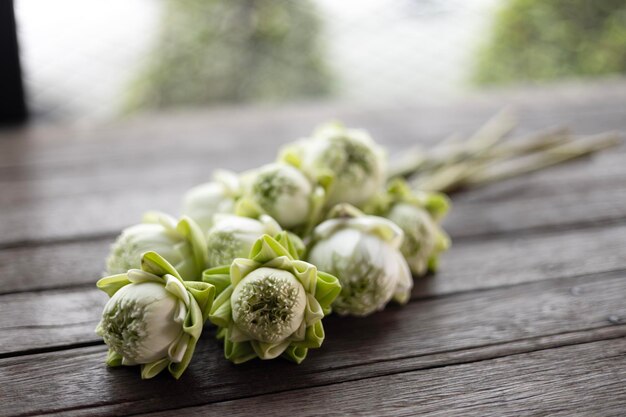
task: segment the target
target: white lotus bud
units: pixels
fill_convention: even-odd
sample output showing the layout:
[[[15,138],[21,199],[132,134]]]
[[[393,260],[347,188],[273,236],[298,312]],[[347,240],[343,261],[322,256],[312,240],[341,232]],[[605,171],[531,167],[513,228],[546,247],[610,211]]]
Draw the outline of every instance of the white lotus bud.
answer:
[[[293,235],[283,231],[274,237],[265,235],[258,239],[247,257],[235,259],[232,264],[204,270],[203,280],[214,285],[218,294],[209,317],[218,328],[217,337],[224,340],[225,357],[237,364],[258,357],[265,360],[282,356],[297,363],[304,361],[309,349],[320,347],[324,339],[323,317],[330,312],[330,306],[341,289],[336,277],[320,271],[313,265],[298,259],[298,244],[292,241]]]
[[[281,159],[298,166],[304,172],[312,178],[329,184],[327,199],[327,206],[333,206],[339,203],[348,203],[359,206],[366,202],[382,189],[385,182],[386,160],[385,152],[372,139],[365,130],[348,129],[338,124],[328,124],[317,130],[312,137],[296,142],[284,150]]]
[[[312,213],[313,186],[305,175],[293,166],[277,163],[272,163],[264,166],[249,174],[245,185],[247,202],[257,206],[264,212],[270,215],[284,228],[293,228],[307,223]]]
[[[185,280],[198,280],[206,266],[206,241],[197,224],[189,218],[184,217],[179,221],[163,213],[149,212],[144,216],[143,223],[126,228],[111,246],[111,250],[106,262],[107,275],[121,274],[131,269],[139,268],[142,254],[149,251],[157,252],[177,269]]]
[[[419,276],[425,274],[428,270],[436,268],[437,257],[440,252],[444,251],[449,247],[450,243],[448,236],[427,210],[410,203],[398,203],[393,205],[386,217],[399,226],[404,231],[404,240],[400,248],[413,273]]]
[[[149,363],[168,356],[168,350],[181,336],[183,332],[182,327],[187,311],[185,304],[172,293],[168,291],[164,285],[153,282],[144,282],[139,284],[127,285],[116,292],[105,306],[97,332],[111,349],[123,356],[125,364],[129,365]],[[180,362],[181,356],[169,358],[174,362]]]
[[[215,290],[213,285],[202,282],[185,282],[176,269],[163,258],[154,252],[146,252],[141,259],[141,269],[133,269],[125,273],[103,278],[97,282],[97,286],[111,296],[104,309],[101,320],[96,329],[96,333],[101,336],[109,348],[107,364],[111,366],[128,365],[141,365],[143,378],[151,378],[167,367],[174,377],[178,378],[187,367],[191,359],[195,345],[201,334],[203,325],[207,318],[214,298]]]
[[[273,236],[282,231],[281,227],[274,219],[267,215],[260,215],[259,220],[235,215],[222,214],[216,215],[214,224],[209,230],[207,235],[208,261],[208,267],[214,267],[222,265],[230,265],[234,259],[248,256],[254,244],[261,236],[265,234]]]
[[[365,316],[382,309],[392,298],[403,303],[408,300],[413,283],[408,265],[399,250],[403,237],[403,232],[391,221],[375,216],[362,216],[353,218],[338,218],[325,221],[314,230],[314,242],[307,259],[320,269],[337,277],[342,287],[342,291],[333,304],[333,309],[342,315]]]
[[[212,226],[214,215],[220,213],[234,213],[236,199],[240,194],[239,182],[235,174],[225,171],[217,171],[214,175],[214,181],[202,184],[192,188],[184,195],[182,213],[197,222],[204,233]]]

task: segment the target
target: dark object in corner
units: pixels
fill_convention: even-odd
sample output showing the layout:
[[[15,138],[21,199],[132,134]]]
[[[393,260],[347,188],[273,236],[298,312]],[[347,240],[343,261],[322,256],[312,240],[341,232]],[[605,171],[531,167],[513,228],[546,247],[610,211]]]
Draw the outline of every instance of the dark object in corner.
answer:
[[[4,0],[0,2],[0,61],[2,64],[0,66],[0,125],[23,123],[27,118],[27,111],[21,74],[18,46],[13,4],[13,0]]]

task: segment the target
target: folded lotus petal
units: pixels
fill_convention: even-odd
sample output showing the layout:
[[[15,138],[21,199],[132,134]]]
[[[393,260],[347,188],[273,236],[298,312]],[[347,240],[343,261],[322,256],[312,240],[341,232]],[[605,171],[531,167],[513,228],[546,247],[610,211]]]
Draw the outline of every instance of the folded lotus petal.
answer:
[[[310,325],[320,320],[324,317],[324,313],[322,307],[312,294],[308,293],[307,296],[307,303],[305,313],[305,320],[308,325]]]

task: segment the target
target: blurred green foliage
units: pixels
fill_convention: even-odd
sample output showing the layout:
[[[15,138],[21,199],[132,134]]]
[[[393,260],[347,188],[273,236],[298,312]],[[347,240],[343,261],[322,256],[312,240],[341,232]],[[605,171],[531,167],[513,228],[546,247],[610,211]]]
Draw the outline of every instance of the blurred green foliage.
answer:
[[[275,0],[169,0],[165,2],[159,37],[147,64],[130,86],[125,106],[126,111],[141,109],[253,101],[271,101],[323,95],[329,92],[331,78],[322,58],[322,51],[319,40],[320,26],[314,7],[308,0],[289,1]]]
[[[496,16],[490,39],[479,52],[477,63],[472,80],[479,84],[501,84],[515,81],[546,80],[564,77],[626,73],[626,0],[509,0]]]

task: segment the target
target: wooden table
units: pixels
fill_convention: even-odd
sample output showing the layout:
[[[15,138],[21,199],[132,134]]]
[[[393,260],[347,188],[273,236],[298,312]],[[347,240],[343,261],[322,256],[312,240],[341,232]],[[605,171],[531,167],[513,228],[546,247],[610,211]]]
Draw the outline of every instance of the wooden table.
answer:
[[[97,128],[35,127],[1,133],[0,147],[0,415],[62,414],[67,415],[298,415],[547,415],[626,416],[626,155],[624,147],[538,173],[454,196],[454,210],[445,225],[455,241],[452,249],[442,258],[440,274],[416,282],[411,302],[403,307],[394,306],[365,319],[328,317],[326,342],[300,366],[280,360],[233,365],[223,359],[221,348],[208,325],[189,369],[178,383],[166,374],[141,382],[137,368],[108,369],[104,363],[106,349],[94,329],[107,296],[95,289],[110,242],[122,228],[138,221],[143,210],[158,209],[177,214],[182,193],[191,186],[208,179],[213,168],[247,169],[272,160],[278,145],[308,133],[319,122],[339,117],[351,125],[364,126],[394,153],[416,142],[434,142],[455,131],[470,133],[506,103],[518,106],[522,133],[553,125],[567,125],[580,134],[616,129],[626,132],[626,81],[477,96],[451,104],[421,105],[391,109],[354,109],[344,106],[308,106],[284,109],[224,109],[143,117]]]

